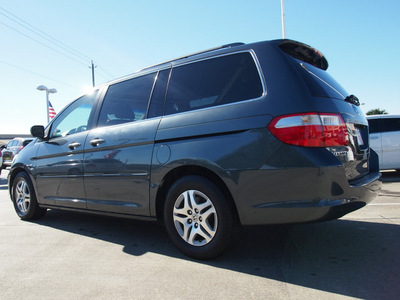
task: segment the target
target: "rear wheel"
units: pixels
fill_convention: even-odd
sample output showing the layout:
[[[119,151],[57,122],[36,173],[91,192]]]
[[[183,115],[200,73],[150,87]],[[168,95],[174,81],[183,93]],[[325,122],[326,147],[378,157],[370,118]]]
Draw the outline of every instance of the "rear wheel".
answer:
[[[41,218],[45,214],[46,210],[39,207],[34,190],[32,183],[28,175],[24,172],[17,173],[17,175],[13,183],[12,198],[14,205],[15,210],[19,217],[24,220],[33,220]]]
[[[188,176],[180,179],[172,185],[168,193],[164,211],[164,219],[167,230],[171,239],[180,251],[190,257],[197,259],[211,259],[222,253],[226,248],[230,242],[233,234],[234,221],[232,209],[224,195],[219,188],[206,178],[198,176]]]

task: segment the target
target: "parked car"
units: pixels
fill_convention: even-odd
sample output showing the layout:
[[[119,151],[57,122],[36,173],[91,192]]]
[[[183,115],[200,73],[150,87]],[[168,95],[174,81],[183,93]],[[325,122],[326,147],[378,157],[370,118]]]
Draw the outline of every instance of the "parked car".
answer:
[[[329,63],[320,52],[307,45],[292,40],[277,40],[250,44],[232,44],[187,56],[141,70],[128,77],[100,86],[91,94],[81,96],[57,115],[46,128],[35,126],[30,130],[37,139],[26,147],[16,159],[9,173],[9,190],[16,212],[24,221],[42,217],[48,209],[62,209],[163,222],[174,244],[186,255],[199,259],[213,258],[222,252],[235,234],[236,224],[248,225],[308,222],[335,219],[364,206],[376,197],[381,185],[377,154],[369,148],[368,123],[355,96],[348,94],[326,71]]]
[[[369,123],[370,143],[370,147],[374,149],[379,155],[379,166],[381,170],[395,169],[400,171],[400,115],[372,115],[367,117]]]
[[[3,168],[2,165],[3,167],[3,162],[2,151],[0,151],[0,174],[1,176],[1,172]]]
[[[17,137],[10,141],[7,145],[2,151],[3,159],[3,163],[2,168],[5,168],[10,167],[15,156],[27,145],[34,139],[32,138],[25,138]]]

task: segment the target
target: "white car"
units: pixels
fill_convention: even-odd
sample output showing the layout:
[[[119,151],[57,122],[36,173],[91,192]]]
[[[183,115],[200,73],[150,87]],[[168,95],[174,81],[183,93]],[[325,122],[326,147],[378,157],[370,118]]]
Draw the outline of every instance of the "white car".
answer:
[[[372,115],[367,117],[369,124],[369,131],[370,147],[374,149],[379,156],[379,165],[381,170],[395,169],[400,171],[400,115]]]
[[[2,152],[0,149],[0,176],[1,174],[3,161]]]

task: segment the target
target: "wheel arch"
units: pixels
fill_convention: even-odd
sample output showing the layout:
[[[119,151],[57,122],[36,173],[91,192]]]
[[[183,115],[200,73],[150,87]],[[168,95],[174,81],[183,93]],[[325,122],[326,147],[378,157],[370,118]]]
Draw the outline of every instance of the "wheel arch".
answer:
[[[36,194],[36,189],[34,180],[32,180],[32,176],[30,172],[25,168],[22,166],[18,166],[11,169],[9,174],[8,177],[8,181],[9,193],[12,200],[12,189],[14,181],[17,175],[22,172],[26,173],[29,177],[31,181],[34,186],[34,191]],[[36,195],[37,197],[37,194]]]
[[[201,166],[191,165],[184,165],[176,168],[168,172],[164,177],[158,189],[156,196],[156,216],[159,221],[163,222],[163,214],[165,202],[165,199],[169,189],[173,184],[175,182],[181,178],[186,176],[195,175],[203,177],[209,180],[217,186],[221,191],[224,195],[228,202],[234,214],[235,222],[240,223],[240,221],[236,206],[232,195],[227,186],[220,176],[213,171],[207,168]]]

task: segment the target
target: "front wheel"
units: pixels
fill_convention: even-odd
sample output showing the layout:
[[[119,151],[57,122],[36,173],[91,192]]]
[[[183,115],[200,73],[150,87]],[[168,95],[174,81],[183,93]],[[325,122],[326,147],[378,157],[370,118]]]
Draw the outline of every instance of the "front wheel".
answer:
[[[180,251],[190,257],[197,259],[213,259],[224,251],[232,239],[234,226],[233,209],[220,189],[207,179],[199,176],[187,176],[180,179],[172,185],[168,193],[165,205],[164,214],[165,225],[171,239]]]
[[[37,202],[36,197],[32,183],[28,175],[24,172],[17,173],[17,175],[13,183],[12,194],[12,198],[15,210],[19,217],[24,220],[33,220],[41,218],[45,214],[46,210],[39,207]]]

